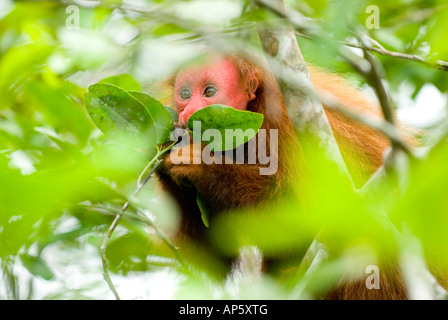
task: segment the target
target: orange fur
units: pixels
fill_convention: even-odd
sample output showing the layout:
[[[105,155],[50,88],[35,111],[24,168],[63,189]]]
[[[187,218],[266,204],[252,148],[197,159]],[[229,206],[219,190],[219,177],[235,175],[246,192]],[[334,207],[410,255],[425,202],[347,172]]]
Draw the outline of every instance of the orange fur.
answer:
[[[329,108],[324,105],[325,110],[332,129],[348,168],[356,185],[361,186],[372,173],[382,164],[384,151],[388,148],[390,144],[388,138],[371,128],[352,120]],[[380,112],[379,106],[355,89],[349,86],[343,78],[335,75],[323,72],[312,66],[308,66],[313,83],[317,90],[322,90],[330,93],[345,107],[352,111],[371,117],[380,117]]]

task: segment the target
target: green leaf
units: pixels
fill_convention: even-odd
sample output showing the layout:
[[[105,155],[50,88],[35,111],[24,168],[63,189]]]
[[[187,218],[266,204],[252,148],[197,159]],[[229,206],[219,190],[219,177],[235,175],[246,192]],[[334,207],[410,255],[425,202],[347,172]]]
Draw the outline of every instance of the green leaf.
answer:
[[[156,142],[158,144],[162,144],[168,141],[170,132],[174,129],[174,124],[172,115],[168,111],[159,101],[152,97],[144,93],[140,92],[129,91],[130,94],[144,105],[154,123],[156,133],[157,137]]]
[[[68,142],[63,140],[57,133],[47,128],[41,127],[36,127],[33,129],[37,132],[46,136],[54,142],[58,146],[63,150],[67,152],[77,159],[77,160],[81,160],[85,157],[84,156],[80,149],[78,148],[74,145]]]
[[[206,143],[210,147],[211,151],[222,151],[234,149],[240,145],[245,143],[255,136],[262,124],[264,119],[263,114],[246,111],[237,110],[231,107],[222,105],[211,105],[195,112],[190,118],[188,122],[188,126],[193,132],[193,140]],[[194,124],[195,121],[200,121],[200,135],[197,131],[198,127],[198,123]]]
[[[45,78],[45,82],[41,80],[37,80],[27,81],[23,86],[23,91],[24,97],[28,98],[30,106],[34,105],[37,111],[41,113],[44,117],[45,127],[51,126],[58,134],[66,134],[73,135],[76,140],[71,139],[77,146],[83,146],[89,138],[91,130],[91,126],[85,113],[79,106],[74,97],[78,97],[78,94],[82,94],[81,90],[68,82],[64,82],[56,79],[54,74],[48,73]]]
[[[152,32],[153,35],[158,36],[164,36],[174,34],[186,33],[189,30],[180,27],[173,23],[167,23],[165,22],[161,24],[162,25],[156,27]]]
[[[110,266],[111,271],[125,275],[129,272],[136,271],[147,271],[149,266],[146,260],[149,252],[154,251],[153,245],[147,235],[133,230],[126,234],[114,239],[109,243],[107,253],[106,251],[107,258],[110,263],[109,268]]]
[[[126,91],[112,84],[98,83],[89,87],[89,92],[85,94],[85,103],[89,114],[92,120],[99,129],[105,134],[118,142],[131,145],[137,147],[147,147],[157,143],[157,134],[154,122],[144,105],[132,95]]]
[[[38,257],[33,256],[26,254],[24,254],[20,256],[23,263],[26,268],[29,272],[35,276],[41,277],[42,278],[46,280],[50,280],[54,279],[54,275],[53,273],[43,260]]]
[[[208,207],[198,192],[197,195],[196,201],[199,208],[201,212],[201,217],[204,224],[208,229],[209,226],[209,220],[210,214],[209,209]]]

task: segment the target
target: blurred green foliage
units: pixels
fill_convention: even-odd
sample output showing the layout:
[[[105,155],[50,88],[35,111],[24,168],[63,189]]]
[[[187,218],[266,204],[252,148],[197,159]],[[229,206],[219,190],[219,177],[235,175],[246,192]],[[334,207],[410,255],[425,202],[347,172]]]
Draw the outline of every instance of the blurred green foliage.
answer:
[[[102,80],[130,91],[146,92],[169,104],[166,94],[159,85],[184,63],[193,58],[202,44],[212,45],[245,46],[261,52],[254,22],[281,23],[276,16],[264,10],[250,11],[247,1],[237,0],[207,1],[116,1],[78,4],[80,26],[74,26],[64,1],[5,1],[0,10],[0,257],[1,266],[0,298],[13,299],[79,299],[112,297],[102,277],[98,249],[116,213],[135,191],[137,178],[156,152],[115,143],[100,132],[91,121],[85,107],[84,96],[89,86]],[[344,268],[344,261],[368,254],[369,265],[389,256],[398,257],[403,244],[393,236],[381,217],[383,193],[371,198],[361,197],[339,173],[316,159],[313,163],[313,180],[306,194],[312,214],[301,212],[293,199],[288,203],[275,204],[259,216],[244,213],[226,218],[210,228],[215,242],[224,254],[236,254],[243,245],[257,245],[269,257],[296,250],[301,258],[323,224],[325,229],[321,235],[336,254],[307,285],[307,291],[300,297],[311,297]],[[389,50],[418,55],[430,61],[448,60],[448,48],[444,40],[448,27],[448,7],[443,0],[354,1],[313,1],[287,0],[287,4],[319,22],[329,35],[339,41],[351,41],[355,38],[349,30],[357,30],[368,34]],[[448,244],[447,169],[448,149],[443,142],[422,160],[412,162],[404,187],[388,196],[386,209],[396,227],[416,237],[422,245],[427,261],[445,269]],[[109,244],[107,255],[114,278],[157,271],[173,265],[173,253],[151,228],[130,216],[124,217]],[[267,276],[257,283],[248,285],[232,295],[219,275],[225,270],[221,262],[193,247],[183,254],[192,268],[174,270],[186,280],[174,296],[180,298],[202,297],[285,298],[290,296],[290,287],[276,278]],[[442,94],[448,90],[447,73],[416,62],[377,55],[386,70],[386,79],[395,93],[404,81],[412,87],[411,99],[415,98],[426,83],[432,83]],[[164,232],[171,233],[178,224],[176,207],[156,190],[155,182],[151,181],[132,203],[129,213],[145,212]],[[315,40],[297,37],[306,61],[345,75],[361,87],[365,82],[331,50]],[[380,9],[381,21],[379,30],[365,30],[366,6],[375,3]],[[68,280],[72,266],[81,269],[73,283]],[[151,297],[156,297],[160,287],[154,287]],[[300,281],[302,273],[294,274]]]

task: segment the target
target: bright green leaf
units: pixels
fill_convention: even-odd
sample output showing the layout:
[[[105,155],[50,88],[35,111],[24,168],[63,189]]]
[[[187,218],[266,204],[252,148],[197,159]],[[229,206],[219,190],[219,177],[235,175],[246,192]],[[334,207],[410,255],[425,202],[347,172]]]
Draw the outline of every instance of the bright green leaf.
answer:
[[[177,122],[178,120],[178,115],[176,111],[172,108],[168,106],[164,106],[167,111],[171,114],[173,121]]]
[[[210,215],[208,206],[206,204],[198,192],[197,196],[196,201],[201,212],[201,217],[204,224],[208,229],[209,226],[209,219]]]
[[[42,278],[46,280],[51,280],[55,277],[53,273],[43,260],[38,257],[35,257],[27,254],[23,254],[22,256],[21,254],[21,259],[24,265],[30,273],[34,275]]]
[[[92,120],[99,129],[105,134],[118,142],[128,144],[137,147],[147,147],[156,144],[156,129],[151,116],[143,104],[126,91],[112,84],[98,83],[89,87],[89,91],[85,96],[85,103],[89,114]]]
[[[211,151],[221,151],[234,149],[240,145],[245,143],[255,136],[262,124],[264,118],[262,114],[246,111],[237,110],[231,107],[222,105],[211,105],[195,112],[190,118],[188,122],[188,126],[193,132],[193,139],[199,141],[207,143],[209,138],[212,140],[209,144]],[[198,131],[199,123],[194,124],[195,120],[200,122],[200,136]]]
[[[152,97],[144,93],[140,92],[129,91],[130,94],[144,105],[149,114],[153,121],[157,137],[156,142],[158,144],[162,144],[168,141],[169,135],[174,128],[173,118],[167,110],[159,101]]]

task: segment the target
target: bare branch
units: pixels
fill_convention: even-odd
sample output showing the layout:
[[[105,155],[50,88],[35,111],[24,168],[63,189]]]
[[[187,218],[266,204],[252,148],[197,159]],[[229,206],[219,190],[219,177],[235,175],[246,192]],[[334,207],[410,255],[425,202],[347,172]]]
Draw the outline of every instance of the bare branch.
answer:
[[[423,64],[429,67],[438,69],[444,71],[448,71],[448,62],[440,60],[433,62],[427,60],[417,55],[411,54],[407,54],[388,50],[382,46],[379,42],[365,34],[356,33],[358,37],[360,37],[365,40],[366,39],[375,46],[368,45],[366,41],[362,41],[362,44],[343,41],[339,41],[338,43],[343,45],[361,49],[375,52],[384,56],[386,56],[408,60],[415,61]]]

